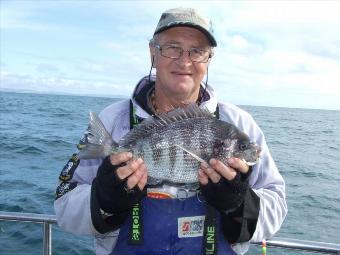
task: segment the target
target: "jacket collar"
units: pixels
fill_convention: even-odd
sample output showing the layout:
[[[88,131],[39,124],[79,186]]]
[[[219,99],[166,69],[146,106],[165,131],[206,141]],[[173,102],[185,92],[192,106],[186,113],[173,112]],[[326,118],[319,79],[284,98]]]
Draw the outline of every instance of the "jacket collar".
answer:
[[[141,79],[136,86],[133,92],[131,99],[135,110],[135,114],[139,117],[144,119],[150,117],[153,113],[148,104],[148,97],[150,93],[155,85],[155,76],[153,75],[151,76],[146,76]],[[211,113],[215,112],[217,105],[217,100],[213,88],[209,85],[207,85],[206,96],[202,100],[200,107],[204,107],[208,109]],[[201,91],[203,91],[205,87],[205,83],[201,82]]]

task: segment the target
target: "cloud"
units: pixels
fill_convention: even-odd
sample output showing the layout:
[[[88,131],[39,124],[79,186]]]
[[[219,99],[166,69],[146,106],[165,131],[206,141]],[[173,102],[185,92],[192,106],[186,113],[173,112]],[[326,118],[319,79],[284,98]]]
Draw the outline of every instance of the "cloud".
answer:
[[[242,35],[238,33],[239,34],[232,34],[229,36],[225,36],[221,41],[221,47],[222,47],[230,53],[242,55],[248,58],[250,57],[258,56],[258,55],[263,53],[265,49],[261,42],[255,40],[247,37],[246,35]]]
[[[339,36],[338,34],[339,38],[332,40],[332,39],[328,41],[324,38],[322,39],[315,39],[304,43],[305,47],[305,51],[309,53],[314,54],[318,56],[332,59],[336,60],[340,60],[340,34]]]
[[[329,104],[324,100],[315,100],[316,95],[321,95],[329,102],[333,102],[332,97],[339,98],[340,46],[340,34],[336,32],[340,26],[340,2],[332,1],[274,1],[185,1],[181,3],[170,1],[83,1],[2,1],[0,28],[7,34],[1,38],[2,50],[1,62],[2,72],[1,83],[8,87],[70,93],[123,93],[129,96],[133,84],[149,71],[150,63],[148,44],[162,11],[181,5],[189,7],[195,6],[200,12],[212,18],[218,43],[209,71],[209,81],[221,95],[221,99],[242,104],[271,104],[286,105],[311,104],[307,101]]]
[[[130,84],[125,80],[119,80],[115,83],[102,81],[80,80],[59,77],[55,76],[45,77],[38,77],[30,75],[24,75],[9,73],[2,73],[0,79],[1,88],[4,89],[16,90],[42,92],[46,93],[50,92],[55,93],[68,93],[73,94],[96,95],[108,96],[123,95],[127,95],[131,93],[135,84]]]
[[[33,2],[17,1],[2,1],[0,11],[1,15],[0,29],[19,29],[17,28],[23,29],[41,31],[54,30],[58,27],[34,21],[34,16],[42,10],[44,5],[39,5]]]
[[[233,27],[245,29],[263,28],[263,30],[267,30],[271,28],[277,28],[278,30],[285,27],[291,29],[303,27],[306,28],[311,28],[327,26],[331,26],[339,23],[340,19],[338,12],[340,8],[340,2],[336,1],[296,1],[292,2],[288,1],[243,1],[241,2],[225,3],[221,9],[232,9],[225,17],[225,21],[232,21],[228,27]]]
[[[111,42],[106,42],[102,44],[102,47],[108,49],[115,51],[118,51],[122,50],[124,46],[121,43],[113,41],[109,41]]]
[[[37,65],[36,66],[36,70],[38,73],[47,74],[45,75],[53,74],[51,75],[57,74],[62,75],[62,74],[59,68],[56,66],[52,64],[48,63],[41,63]]]

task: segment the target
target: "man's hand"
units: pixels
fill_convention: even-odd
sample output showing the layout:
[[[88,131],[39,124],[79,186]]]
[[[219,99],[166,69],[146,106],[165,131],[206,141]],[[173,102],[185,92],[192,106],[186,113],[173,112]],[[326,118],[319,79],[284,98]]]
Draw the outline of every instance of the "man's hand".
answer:
[[[147,169],[141,158],[136,159],[135,160],[130,152],[123,152],[114,154],[106,158],[98,169],[97,175],[92,184],[97,200],[101,209],[108,213],[120,213],[128,210],[132,208],[134,204],[138,203],[146,194],[145,186],[147,181]]]
[[[132,157],[133,157],[132,153],[128,152],[120,152],[122,153],[113,154],[110,156],[110,160],[112,165],[117,166],[122,164],[126,164],[125,165],[117,168],[117,175],[120,180],[123,180],[127,178],[127,187],[128,189],[132,189],[137,185],[141,191],[142,190],[143,190],[146,184],[147,180],[147,170],[145,165],[142,159],[140,158],[133,160]]]
[[[202,163],[199,172],[199,181],[201,185],[201,190],[207,201],[209,203],[217,209],[225,212],[232,211],[238,208],[243,202],[245,194],[248,188],[248,180],[250,173],[250,169],[248,165],[238,158],[232,158],[228,160],[228,165],[223,164],[221,161],[214,159],[209,160],[209,165]]]
[[[199,172],[199,182],[203,185],[209,184],[208,183],[209,179],[214,183],[218,183],[222,177],[230,181],[234,179],[238,171],[242,173],[243,174],[247,174],[249,170],[249,166],[243,161],[237,158],[230,158],[228,161],[228,166],[224,164],[220,161],[215,159],[211,159],[209,162],[210,165],[209,165],[202,163]]]

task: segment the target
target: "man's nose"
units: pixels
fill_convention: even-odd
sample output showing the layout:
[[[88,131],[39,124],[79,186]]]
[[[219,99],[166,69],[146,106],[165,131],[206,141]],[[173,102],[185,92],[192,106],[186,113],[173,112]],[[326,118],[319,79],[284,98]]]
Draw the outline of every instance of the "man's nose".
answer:
[[[183,64],[190,63],[191,65],[192,61],[190,57],[190,51],[183,51],[182,55],[181,56],[178,60],[178,62]]]

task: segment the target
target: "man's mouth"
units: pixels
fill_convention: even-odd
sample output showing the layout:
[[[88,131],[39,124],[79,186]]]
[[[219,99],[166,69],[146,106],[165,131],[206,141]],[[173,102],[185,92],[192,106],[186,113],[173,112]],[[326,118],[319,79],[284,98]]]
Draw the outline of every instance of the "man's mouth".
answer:
[[[177,75],[184,76],[188,76],[189,74],[189,76],[193,74],[189,72],[171,72],[172,74]]]

